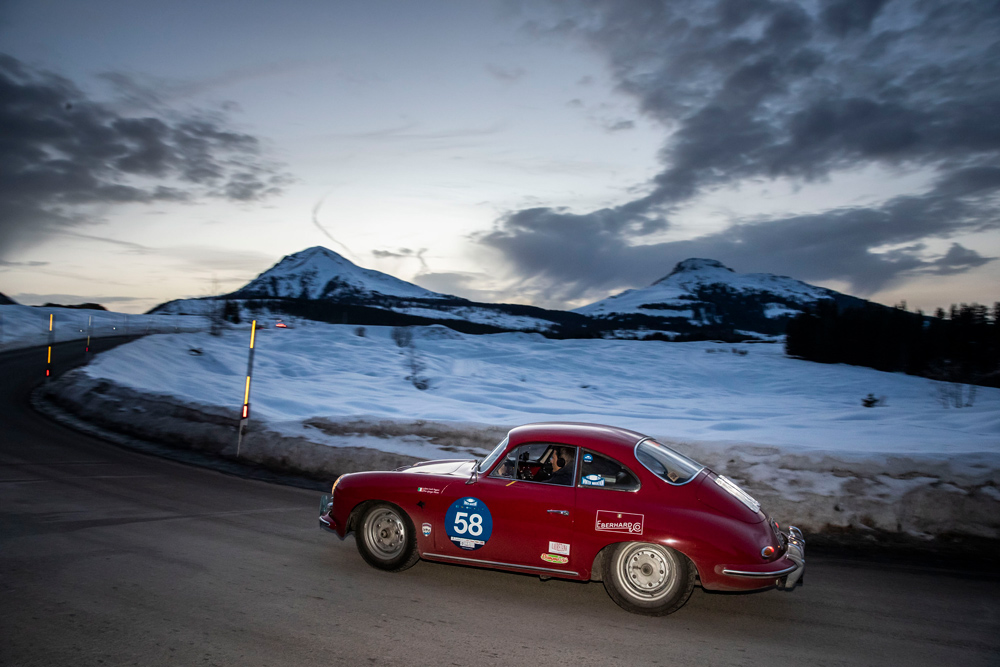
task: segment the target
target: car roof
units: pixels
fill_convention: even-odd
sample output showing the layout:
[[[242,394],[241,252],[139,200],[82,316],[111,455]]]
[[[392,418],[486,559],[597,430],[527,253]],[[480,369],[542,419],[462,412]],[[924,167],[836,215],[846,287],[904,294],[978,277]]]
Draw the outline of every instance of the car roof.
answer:
[[[604,446],[609,452],[622,449],[630,450],[641,440],[648,437],[640,433],[626,429],[606,425],[569,422],[546,422],[524,425],[512,429],[509,434],[509,444],[520,444],[530,442],[552,442],[587,447]]]

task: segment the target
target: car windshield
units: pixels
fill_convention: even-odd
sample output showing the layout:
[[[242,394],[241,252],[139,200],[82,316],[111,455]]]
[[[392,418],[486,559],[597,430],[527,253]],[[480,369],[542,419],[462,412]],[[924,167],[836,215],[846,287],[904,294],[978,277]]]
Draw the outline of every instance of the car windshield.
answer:
[[[481,473],[487,471],[502,454],[506,448],[508,442],[508,438],[504,438],[484,460],[479,465],[477,470]]]
[[[635,451],[636,458],[642,465],[659,477],[672,484],[678,485],[686,483],[695,477],[705,467],[693,460],[651,439],[645,439],[638,444]]]

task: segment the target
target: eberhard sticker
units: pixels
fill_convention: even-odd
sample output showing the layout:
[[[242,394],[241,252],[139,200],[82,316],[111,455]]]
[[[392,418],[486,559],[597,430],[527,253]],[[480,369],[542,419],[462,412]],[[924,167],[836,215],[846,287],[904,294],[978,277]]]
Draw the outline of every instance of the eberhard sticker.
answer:
[[[422,532],[424,536],[428,536],[430,535],[432,531],[432,527],[430,523],[423,523],[422,526]]]
[[[569,559],[565,556],[557,555],[547,553],[541,555],[541,559],[546,562],[550,563],[561,564],[567,564]]]
[[[445,519],[445,529],[446,533],[453,543],[461,549],[470,550],[479,549],[487,543],[492,533],[492,516],[486,504],[480,500],[472,497],[465,497],[454,501],[447,511]]]
[[[554,554],[558,554],[568,556],[570,555],[570,544],[550,541],[548,544],[548,551]]]
[[[643,535],[643,527],[644,515],[621,512],[598,510],[596,516],[595,531],[612,532]]]

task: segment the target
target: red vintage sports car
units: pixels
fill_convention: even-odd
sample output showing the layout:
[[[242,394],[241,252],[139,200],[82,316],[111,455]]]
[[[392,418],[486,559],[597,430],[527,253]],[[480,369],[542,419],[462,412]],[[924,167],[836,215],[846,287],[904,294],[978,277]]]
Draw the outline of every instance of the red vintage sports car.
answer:
[[[612,599],[627,611],[650,615],[667,615],[684,605],[697,582],[707,590],[746,591],[776,587],[791,590],[805,571],[803,533],[791,525],[785,533],[739,485],[644,435],[615,427],[573,423],[543,423],[516,427],[485,459],[429,461],[387,472],[365,472],[342,475],[322,498],[320,525],[342,538],[353,531],[361,557],[375,568],[396,572],[409,568],[420,558],[577,580],[601,580]]]

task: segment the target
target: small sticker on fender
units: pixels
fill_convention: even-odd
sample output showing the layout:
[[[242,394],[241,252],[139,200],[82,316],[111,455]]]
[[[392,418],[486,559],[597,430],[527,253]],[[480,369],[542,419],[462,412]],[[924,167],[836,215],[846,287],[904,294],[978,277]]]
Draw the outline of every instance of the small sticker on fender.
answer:
[[[428,536],[430,535],[432,531],[432,527],[430,523],[423,523],[422,526],[422,532],[424,536]]]
[[[541,555],[541,559],[546,562],[550,563],[559,564],[564,564],[568,563],[568,559],[566,556],[556,555],[547,553]]]
[[[421,493],[434,494],[440,494],[441,490],[436,488],[418,487],[417,491]]]

